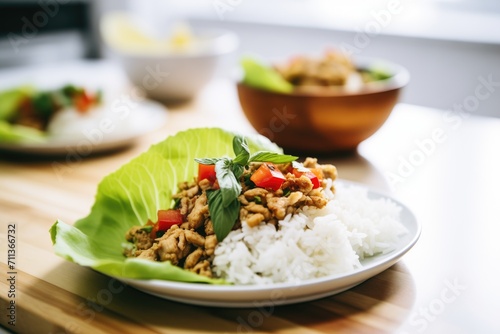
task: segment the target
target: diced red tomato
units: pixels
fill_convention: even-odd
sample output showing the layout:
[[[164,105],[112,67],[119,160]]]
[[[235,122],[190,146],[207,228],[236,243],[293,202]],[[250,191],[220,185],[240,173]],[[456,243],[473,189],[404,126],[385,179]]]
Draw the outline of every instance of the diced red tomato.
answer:
[[[80,112],[85,112],[91,108],[94,103],[95,99],[91,96],[85,91],[81,92],[81,93],[74,96],[73,101],[74,104],[76,109]]]
[[[216,179],[215,165],[211,165],[199,164],[198,167],[198,182],[199,182],[204,179],[208,179],[211,183],[215,183]]]
[[[323,179],[323,173],[321,168],[309,168],[311,171],[312,172],[318,177],[319,181],[322,181]]]
[[[166,210],[158,210],[157,217],[158,215],[158,220],[154,225],[151,232],[151,238],[157,238],[157,233],[166,231],[174,225],[179,225],[183,223],[184,218],[182,214],[181,214],[179,210],[171,209]]]
[[[279,189],[285,180],[284,176],[277,166],[271,163],[264,163],[251,175],[250,179],[255,185],[262,188],[271,189],[275,191]]]
[[[308,169],[305,171],[299,171],[298,169],[294,168],[293,170],[293,174],[298,178],[304,175],[310,179],[313,185],[313,189],[319,188],[321,183],[321,178],[317,176],[318,171],[313,171],[313,169]]]
[[[175,225],[179,225],[183,223],[183,216],[180,212],[180,210],[173,209],[170,209],[166,210],[158,210],[158,219],[157,223],[159,226],[159,230],[161,231],[168,230],[171,226]]]

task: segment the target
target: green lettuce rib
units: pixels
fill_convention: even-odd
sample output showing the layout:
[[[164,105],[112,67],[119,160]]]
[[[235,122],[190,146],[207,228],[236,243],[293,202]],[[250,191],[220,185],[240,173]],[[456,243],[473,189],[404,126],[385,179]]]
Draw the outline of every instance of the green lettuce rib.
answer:
[[[158,209],[166,209],[172,206],[172,195],[176,192],[178,182],[190,180],[197,175],[197,164],[193,159],[198,158],[233,155],[232,143],[233,133],[216,128],[200,128],[180,132],[153,146],[147,151],[104,178],[98,186],[94,204],[89,215],[79,220],[73,226],[57,220],[50,230],[54,250],[56,254],[70,261],[92,268],[105,274],[117,277],[145,279],[157,279],[188,282],[199,282],[217,284],[224,284],[223,280],[207,278],[172,265],[168,262],[156,262],[132,258],[125,258],[122,254],[126,231],[132,226],[145,224],[149,218],[155,222]],[[264,150],[281,153],[281,149],[266,138],[258,135],[247,138],[251,151]]]
[[[281,93],[291,93],[293,90],[293,85],[282,77],[276,70],[269,66],[265,65],[255,59],[248,57],[246,57],[241,60],[241,65],[244,71],[243,83],[249,86],[269,91]]]

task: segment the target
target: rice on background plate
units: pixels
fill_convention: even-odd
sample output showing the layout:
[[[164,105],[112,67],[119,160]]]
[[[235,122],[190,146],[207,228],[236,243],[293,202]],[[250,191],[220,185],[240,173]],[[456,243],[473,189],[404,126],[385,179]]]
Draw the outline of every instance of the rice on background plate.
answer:
[[[242,228],[232,231],[216,248],[213,263],[213,271],[215,275],[235,284],[243,285],[281,283],[282,282],[293,283],[309,279],[350,272],[361,266],[360,259],[382,253],[387,253],[395,249],[400,236],[408,232],[400,221],[401,207],[387,199],[370,199],[366,188],[355,185],[335,184],[335,194],[329,191],[331,183],[325,187],[324,192],[329,201],[323,209],[305,208],[294,215],[288,215],[278,223],[278,231],[273,225],[264,223],[252,228],[242,221]]]

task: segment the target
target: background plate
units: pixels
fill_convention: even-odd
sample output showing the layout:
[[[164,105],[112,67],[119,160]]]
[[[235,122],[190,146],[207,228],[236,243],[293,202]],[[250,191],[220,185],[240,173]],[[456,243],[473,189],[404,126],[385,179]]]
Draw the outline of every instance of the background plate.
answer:
[[[73,137],[64,136],[52,138],[49,136],[47,141],[42,143],[12,143],[0,142],[0,150],[17,153],[43,155],[64,155],[75,152],[85,156],[96,153],[123,148],[130,145],[140,137],[159,128],[164,125],[167,119],[167,111],[166,107],[158,103],[148,100],[134,101],[134,107],[129,110],[122,111],[124,116],[128,118],[127,123],[127,127],[121,128],[113,124],[114,119],[110,119],[108,124],[112,124],[113,130],[106,133],[100,130],[98,124],[89,130],[93,130],[98,131],[99,135],[85,135],[82,127],[81,131],[76,131]],[[109,114],[102,114],[102,119],[108,118]]]

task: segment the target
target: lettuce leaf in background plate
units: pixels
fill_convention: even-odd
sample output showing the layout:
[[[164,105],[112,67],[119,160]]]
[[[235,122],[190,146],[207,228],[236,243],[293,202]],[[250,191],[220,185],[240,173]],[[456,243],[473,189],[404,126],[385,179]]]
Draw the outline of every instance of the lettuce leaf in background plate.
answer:
[[[33,128],[21,125],[14,125],[9,123],[5,121],[0,120],[0,142],[15,143],[24,142],[37,143],[41,143],[45,142],[47,138],[45,132]]]
[[[5,121],[9,121],[16,116],[17,111],[18,107],[24,99],[32,95],[34,91],[34,88],[30,86],[23,86],[14,88],[0,92],[0,120]]]
[[[249,86],[275,92],[286,93],[291,93],[293,90],[293,85],[287,81],[275,70],[271,67],[262,64],[256,60],[248,57],[245,57],[240,61],[244,71],[243,83]]]
[[[134,258],[125,258],[122,254],[126,231],[132,226],[145,224],[148,219],[156,221],[157,210],[171,208],[173,203],[172,194],[176,192],[178,182],[191,180],[197,175],[197,164],[193,159],[198,158],[225,156],[233,156],[232,140],[235,134],[218,128],[200,128],[183,131],[153,146],[147,151],[104,178],[98,186],[94,204],[89,215],[79,220],[73,225],[69,225],[59,220],[51,227],[50,232],[55,253],[70,261],[92,268],[105,274],[117,277],[144,279],[157,279],[187,282],[200,282],[218,284],[224,284],[223,280],[204,277],[182,269],[167,262],[156,262]],[[282,153],[281,149],[263,136],[255,135],[247,138],[251,152],[263,150]]]
[[[36,129],[20,125],[15,125],[8,123],[16,117],[19,105],[21,104],[23,100],[33,94],[34,88],[30,86],[23,86],[11,89],[0,92],[0,142],[21,142],[25,141],[34,142],[45,142],[45,133]]]

